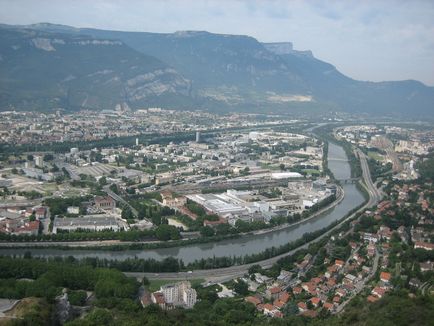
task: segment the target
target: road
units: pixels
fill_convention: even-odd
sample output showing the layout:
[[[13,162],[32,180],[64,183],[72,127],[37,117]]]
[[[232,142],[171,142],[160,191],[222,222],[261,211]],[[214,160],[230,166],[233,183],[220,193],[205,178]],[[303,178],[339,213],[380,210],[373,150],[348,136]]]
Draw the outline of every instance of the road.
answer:
[[[362,176],[366,186],[369,195],[369,199],[365,205],[332,228],[313,240],[295,249],[283,254],[261,261],[249,264],[240,265],[217,269],[202,270],[198,270],[186,272],[160,273],[125,272],[125,275],[141,279],[145,276],[149,279],[184,280],[182,279],[204,279],[209,282],[224,282],[244,275],[252,265],[259,265],[264,268],[269,268],[280,259],[293,254],[298,250],[307,248],[312,243],[317,242],[331,234],[335,230],[342,226],[347,220],[352,219],[355,215],[376,204],[380,201],[382,196],[380,191],[375,186],[372,181],[365,154],[361,153],[359,157],[362,169]]]
[[[337,307],[334,313],[340,313],[351,300],[353,298],[357,295],[364,289],[366,284],[375,274],[377,272],[379,260],[381,256],[377,248],[376,247],[376,251],[372,269],[370,273],[362,280],[355,285],[355,289],[347,299]]]
[[[138,218],[138,211],[133,207],[125,200],[120,196],[115,193],[111,190],[110,191],[109,185],[107,185],[103,187],[103,190],[111,197],[115,200],[129,207],[133,215],[137,218]]]
[[[378,189],[373,182],[370,174],[369,167],[367,160],[367,157],[361,150],[357,149],[356,152],[358,155],[361,165],[363,177],[364,182],[367,187],[367,190],[370,196],[370,201],[372,201],[372,205],[369,206],[371,206],[378,202],[382,197],[383,196],[381,190]]]

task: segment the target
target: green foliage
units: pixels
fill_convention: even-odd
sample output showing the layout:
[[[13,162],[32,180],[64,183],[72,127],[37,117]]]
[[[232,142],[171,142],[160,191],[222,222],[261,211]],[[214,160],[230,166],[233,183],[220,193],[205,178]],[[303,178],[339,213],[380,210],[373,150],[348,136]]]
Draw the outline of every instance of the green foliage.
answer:
[[[431,157],[418,164],[419,173],[423,179],[427,179],[434,180],[434,158]]]
[[[248,284],[242,280],[240,279],[239,279],[235,282],[234,287],[234,291],[239,294],[245,296],[243,295],[247,295],[249,291],[248,290]]]
[[[165,224],[160,224],[157,228],[155,233],[158,239],[162,241],[172,240],[176,240],[180,239],[180,233],[178,229],[174,226],[169,225]]]
[[[200,229],[200,231],[201,235],[205,237],[210,237],[214,235],[215,233],[213,228],[208,226],[205,226]]]
[[[413,325],[422,326],[427,325],[431,325],[434,318],[434,298],[430,296],[423,297],[419,296],[413,299],[408,297],[408,293],[402,291],[387,296],[373,304],[367,304],[363,302],[357,302],[346,309],[344,313],[339,317],[335,317],[326,323],[326,325],[352,325],[356,326],[369,325],[402,326]]]
[[[44,204],[48,206],[50,209],[51,216],[53,217],[56,215],[65,215],[69,206],[81,206],[83,202],[85,202],[91,199],[91,197],[89,196],[86,196],[82,197],[72,197],[66,198],[56,197],[48,198],[44,200]]]
[[[73,290],[86,290],[95,291],[97,298],[105,298],[109,297],[124,298],[131,298],[136,294],[139,285],[137,281],[128,278],[120,272],[112,269],[94,268],[90,266],[78,266],[66,263],[48,262],[30,259],[22,259],[0,258],[0,292],[7,298],[20,298],[32,296],[45,298],[52,303],[55,296],[59,294],[64,287]],[[17,280],[23,278],[35,279],[33,282]]]
[[[47,162],[51,161],[55,158],[54,157],[52,154],[45,154],[43,158],[44,161]]]
[[[69,291],[68,294],[68,299],[71,305],[83,306],[85,303],[86,302],[87,294],[85,291],[80,290],[78,291]]]

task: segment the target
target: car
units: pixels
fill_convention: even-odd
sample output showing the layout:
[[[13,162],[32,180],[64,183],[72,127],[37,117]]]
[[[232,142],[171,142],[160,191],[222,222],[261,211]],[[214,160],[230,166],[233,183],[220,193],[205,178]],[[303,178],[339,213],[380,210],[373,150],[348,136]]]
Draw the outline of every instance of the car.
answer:
[[[191,271],[186,272],[189,274],[192,274],[194,272],[190,270]]]

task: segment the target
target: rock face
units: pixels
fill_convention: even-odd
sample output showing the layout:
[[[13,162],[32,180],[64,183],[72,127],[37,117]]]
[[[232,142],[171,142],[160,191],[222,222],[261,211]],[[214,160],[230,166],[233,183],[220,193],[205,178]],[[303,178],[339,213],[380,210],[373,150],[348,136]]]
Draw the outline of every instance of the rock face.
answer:
[[[64,107],[71,110],[83,108],[110,109],[119,103],[127,103],[132,109],[149,106],[162,106],[176,109],[189,108],[203,108],[217,111],[226,110],[244,110],[260,112],[287,113],[297,110],[307,112],[342,111],[375,114],[413,115],[431,116],[434,109],[434,89],[416,81],[384,82],[378,83],[356,81],[342,74],[332,65],[315,58],[310,51],[296,51],[290,42],[278,43],[261,43],[252,37],[236,35],[222,35],[199,31],[183,31],[170,34],[108,31],[47,24],[38,24],[29,26],[1,26],[0,32],[0,110],[15,108],[23,109]]]
[[[63,107],[71,110],[84,108],[93,109],[113,109],[116,104],[126,102],[134,108],[163,103],[172,96],[186,99],[186,103],[191,102],[191,82],[182,76],[174,69],[154,57],[137,52],[118,40],[100,39],[89,36],[51,33],[19,28],[0,28],[0,71],[0,109],[14,108],[26,110],[39,109],[43,110],[59,107]]]
[[[68,300],[68,295],[65,291],[63,294],[56,298],[55,312],[55,316],[56,322],[57,320],[60,325],[62,325],[66,322],[71,319],[72,315],[72,308]]]

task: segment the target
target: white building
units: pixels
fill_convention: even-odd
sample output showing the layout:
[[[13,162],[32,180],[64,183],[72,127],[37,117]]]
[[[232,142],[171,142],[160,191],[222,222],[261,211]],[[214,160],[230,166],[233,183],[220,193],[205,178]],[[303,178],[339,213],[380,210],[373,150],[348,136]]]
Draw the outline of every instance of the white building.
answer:
[[[165,285],[161,287],[159,292],[163,294],[166,304],[176,306],[182,306],[186,308],[192,308],[197,300],[197,294],[195,289],[191,288],[191,283],[187,281],[177,283]]]
[[[56,217],[53,223],[53,228],[52,233],[56,234],[59,230],[71,232],[82,230],[94,231],[95,232],[106,230],[120,231],[121,229],[115,217],[106,215],[88,215],[83,217],[73,218],[62,218]]]
[[[44,165],[43,157],[41,156],[34,156],[34,161],[36,166],[41,167],[45,166]]]

